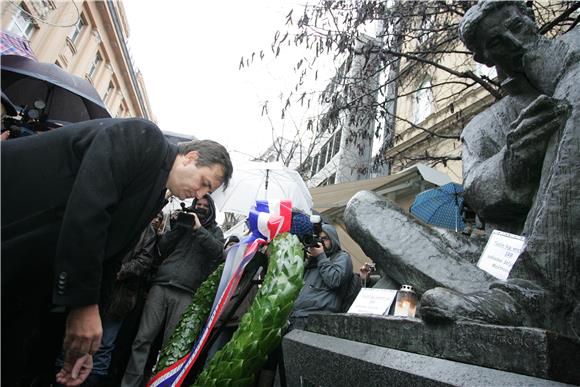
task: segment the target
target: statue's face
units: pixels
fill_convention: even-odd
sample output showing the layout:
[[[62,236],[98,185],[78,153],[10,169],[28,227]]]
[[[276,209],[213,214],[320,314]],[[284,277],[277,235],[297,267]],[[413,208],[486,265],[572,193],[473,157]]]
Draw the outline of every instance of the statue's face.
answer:
[[[480,40],[479,47],[481,47],[480,57],[484,59],[486,64],[496,66],[502,70],[507,74],[512,75],[523,72],[523,56],[535,43],[538,39],[539,35],[535,32],[535,25],[528,17],[524,15],[514,6],[506,6],[491,11],[479,24],[477,28],[477,35]]]

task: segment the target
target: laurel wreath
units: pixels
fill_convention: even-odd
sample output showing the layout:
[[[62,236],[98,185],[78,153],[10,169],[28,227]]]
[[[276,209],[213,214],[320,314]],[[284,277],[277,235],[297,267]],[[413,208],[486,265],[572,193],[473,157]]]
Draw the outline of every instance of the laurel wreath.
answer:
[[[232,338],[213,358],[206,369],[198,377],[194,385],[207,387],[214,386],[249,386],[253,384],[258,372],[265,362],[269,353],[273,351],[281,342],[282,334],[297,296],[303,285],[303,247],[297,237],[287,232],[275,237],[271,242],[268,249],[269,255],[268,272],[249,310],[242,318],[239,326]],[[182,316],[181,320],[166,346],[163,350],[156,368],[156,373],[171,365],[188,353],[200,332],[205,321],[208,317],[223,269],[222,264],[201,286],[195,294],[191,305]]]

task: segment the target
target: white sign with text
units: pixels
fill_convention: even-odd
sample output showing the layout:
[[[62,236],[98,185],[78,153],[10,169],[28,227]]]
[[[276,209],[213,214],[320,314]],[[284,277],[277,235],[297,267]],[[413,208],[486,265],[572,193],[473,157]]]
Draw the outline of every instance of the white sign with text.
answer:
[[[398,290],[369,288],[362,288],[350,308],[347,313],[383,315],[388,313],[389,309],[395,298]]]
[[[491,275],[499,279],[506,280],[515,262],[523,249],[525,241],[525,237],[496,230],[494,230],[491,235],[479,260],[477,266]]]

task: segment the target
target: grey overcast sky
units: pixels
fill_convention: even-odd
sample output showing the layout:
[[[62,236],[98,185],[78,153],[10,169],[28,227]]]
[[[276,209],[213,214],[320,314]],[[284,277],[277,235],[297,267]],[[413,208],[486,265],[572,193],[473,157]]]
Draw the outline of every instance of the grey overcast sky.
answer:
[[[282,59],[274,60],[269,54],[263,62],[255,61],[253,66],[238,71],[240,58],[262,50],[268,52],[276,30],[284,28],[286,14],[295,6],[295,15],[303,9],[297,1],[271,0],[245,0],[202,1],[180,0],[163,1],[141,0],[123,0],[130,29],[129,45],[136,64],[143,74],[152,109],[162,130],[191,134],[201,139],[208,138],[221,142],[230,150],[235,161],[241,161],[260,154],[271,142],[270,125],[265,117],[261,117],[261,106],[266,99],[273,100],[279,98],[280,92],[288,90],[295,78],[292,68],[295,56],[288,52],[282,54]],[[279,117],[279,108],[272,114]]]

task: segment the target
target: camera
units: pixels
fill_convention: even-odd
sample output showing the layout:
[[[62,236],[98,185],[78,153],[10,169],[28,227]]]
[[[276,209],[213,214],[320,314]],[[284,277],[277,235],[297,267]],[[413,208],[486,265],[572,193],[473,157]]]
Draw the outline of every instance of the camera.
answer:
[[[178,213],[175,222],[175,226],[185,227],[191,229],[195,223],[195,219],[192,214],[194,213],[203,215],[207,213],[205,209],[187,208],[186,207],[185,203],[181,202],[181,209]]]
[[[2,105],[6,110],[6,114],[2,118],[1,124],[2,128],[2,132],[10,130],[10,138],[17,138],[36,134],[45,131],[62,127],[64,123],[48,119],[47,116],[47,106],[45,102],[41,100],[36,100],[32,106],[27,106],[16,107],[3,93],[2,98]]]
[[[301,239],[303,244],[305,248],[312,247],[318,247],[324,244],[320,238],[320,234],[322,231],[322,223],[320,215],[310,215],[310,221],[313,227],[313,234],[304,234]]]

